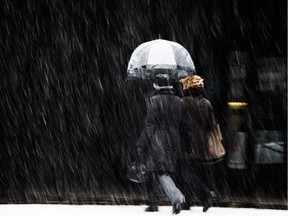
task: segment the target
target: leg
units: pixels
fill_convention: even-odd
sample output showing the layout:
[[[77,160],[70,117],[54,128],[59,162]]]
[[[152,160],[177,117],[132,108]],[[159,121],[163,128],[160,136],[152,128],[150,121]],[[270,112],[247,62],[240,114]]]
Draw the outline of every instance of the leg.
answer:
[[[161,174],[163,175],[159,175],[159,182],[170,201],[173,206],[173,213],[175,214],[179,214],[181,210],[181,204],[185,202],[185,198],[181,192],[176,186],[169,174]]]
[[[159,185],[158,179],[158,175],[156,173],[152,172],[150,174],[149,172],[148,179],[146,184],[146,188],[148,195],[148,204],[149,206],[144,210],[148,212],[153,212],[158,211],[158,206],[160,190]]]
[[[181,160],[178,160],[177,165],[173,178],[174,179],[177,181],[175,182],[178,187],[183,194],[185,198],[185,204],[184,202],[181,206],[182,210],[190,210],[190,206],[192,206],[192,202],[193,194],[189,188],[190,187],[189,184],[190,184],[189,180],[185,179],[187,178],[187,174],[189,174],[190,173],[186,171],[189,169],[188,166],[187,161],[183,159],[179,159]]]
[[[200,166],[198,162],[193,160],[190,160],[185,163],[184,162],[180,168],[181,170],[181,180],[183,184],[184,192],[187,202],[187,209],[189,209],[189,207],[192,203],[191,204],[192,195],[195,194],[195,195],[199,200],[203,206],[203,211],[206,212],[212,205],[212,196],[209,189],[208,188],[204,182],[202,177],[201,176],[200,172],[201,170]]]

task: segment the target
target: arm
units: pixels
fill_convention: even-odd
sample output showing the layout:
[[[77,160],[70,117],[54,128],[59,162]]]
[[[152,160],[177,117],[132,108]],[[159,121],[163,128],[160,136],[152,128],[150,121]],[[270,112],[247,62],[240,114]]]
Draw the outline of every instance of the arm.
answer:
[[[151,137],[153,136],[154,130],[154,126],[156,121],[157,111],[157,101],[152,97],[149,104],[147,114],[145,120],[144,126],[142,130],[141,134],[138,141],[136,145],[137,147],[137,152],[138,156],[142,156],[144,155],[150,141]]]

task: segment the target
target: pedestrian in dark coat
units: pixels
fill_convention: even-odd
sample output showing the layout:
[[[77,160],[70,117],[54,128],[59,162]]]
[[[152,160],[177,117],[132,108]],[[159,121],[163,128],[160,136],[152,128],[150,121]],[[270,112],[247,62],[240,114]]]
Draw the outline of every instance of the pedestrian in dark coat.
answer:
[[[206,99],[202,96],[204,88],[204,84],[203,80],[200,76],[195,75],[187,77],[187,78],[179,81],[183,83],[184,96],[183,98],[184,104],[184,113],[182,117],[182,148],[184,157],[184,160],[179,160],[179,171],[181,179],[181,188],[186,198],[186,205],[182,206],[183,209],[190,209],[192,196],[194,193],[198,199],[199,199],[203,206],[203,212],[206,212],[212,205],[212,200],[213,196],[205,183],[201,174],[202,170],[201,166],[199,162],[205,158],[205,154],[208,150],[208,134],[213,128],[215,120],[214,121],[213,108],[209,100]]]
[[[180,213],[180,208],[185,199],[181,192],[175,185],[170,174],[175,171],[176,164],[178,159],[181,154],[180,141],[180,133],[179,126],[183,112],[183,102],[181,98],[175,95],[175,93],[169,77],[167,74],[158,74],[153,85],[155,89],[154,96],[151,97],[143,130],[137,143],[137,150],[139,157],[141,157],[144,164],[145,164],[149,174],[149,180],[147,184],[147,187],[149,199],[149,206],[145,211],[158,211],[158,206],[157,202],[159,195],[157,191],[159,191],[159,184],[163,188],[170,201],[173,206],[173,213],[177,214]]]

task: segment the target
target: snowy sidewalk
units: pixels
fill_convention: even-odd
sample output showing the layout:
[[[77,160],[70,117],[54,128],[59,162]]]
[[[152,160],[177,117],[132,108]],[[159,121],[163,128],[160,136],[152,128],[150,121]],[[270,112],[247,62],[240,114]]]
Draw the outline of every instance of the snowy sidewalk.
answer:
[[[157,216],[172,215],[171,210],[173,210],[171,206],[159,206],[159,212],[153,213],[148,213],[144,212],[145,206],[133,206],[113,205],[115,206],[107,205],[67,205],[35,204],[12,204],[14,205],[6,204],[2,204],[0,207],[0,215],[3,216],[58,216],[151,216],[149,215]],[[202,207],[192,207],[190,211],[182,211],[179,215],[183,216],[187,215],[194,216],[203,216],[208,215],[219,216],[223,216],[227,215],[232,216],[287,216],[288,211],[286,210],[257,209],[251,208],[231,208],[213,207],[209,209],[207,213],[202,213]]]

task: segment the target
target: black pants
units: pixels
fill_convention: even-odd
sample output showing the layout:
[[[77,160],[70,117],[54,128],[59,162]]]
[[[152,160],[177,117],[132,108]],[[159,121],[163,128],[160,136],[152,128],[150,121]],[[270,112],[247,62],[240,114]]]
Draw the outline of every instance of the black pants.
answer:
[[[211,196],[210,190],[207,186],[203,178],[203,172],[202,168],[200,164],[197,160],[189,159],[185,160],[179,160],[177,165],[176,174],[177,184],[185,197],[187,205],[192,205],[192,199],[195,195],[199,201],[200,201],[202,205],[207,199],[207,198]]]

